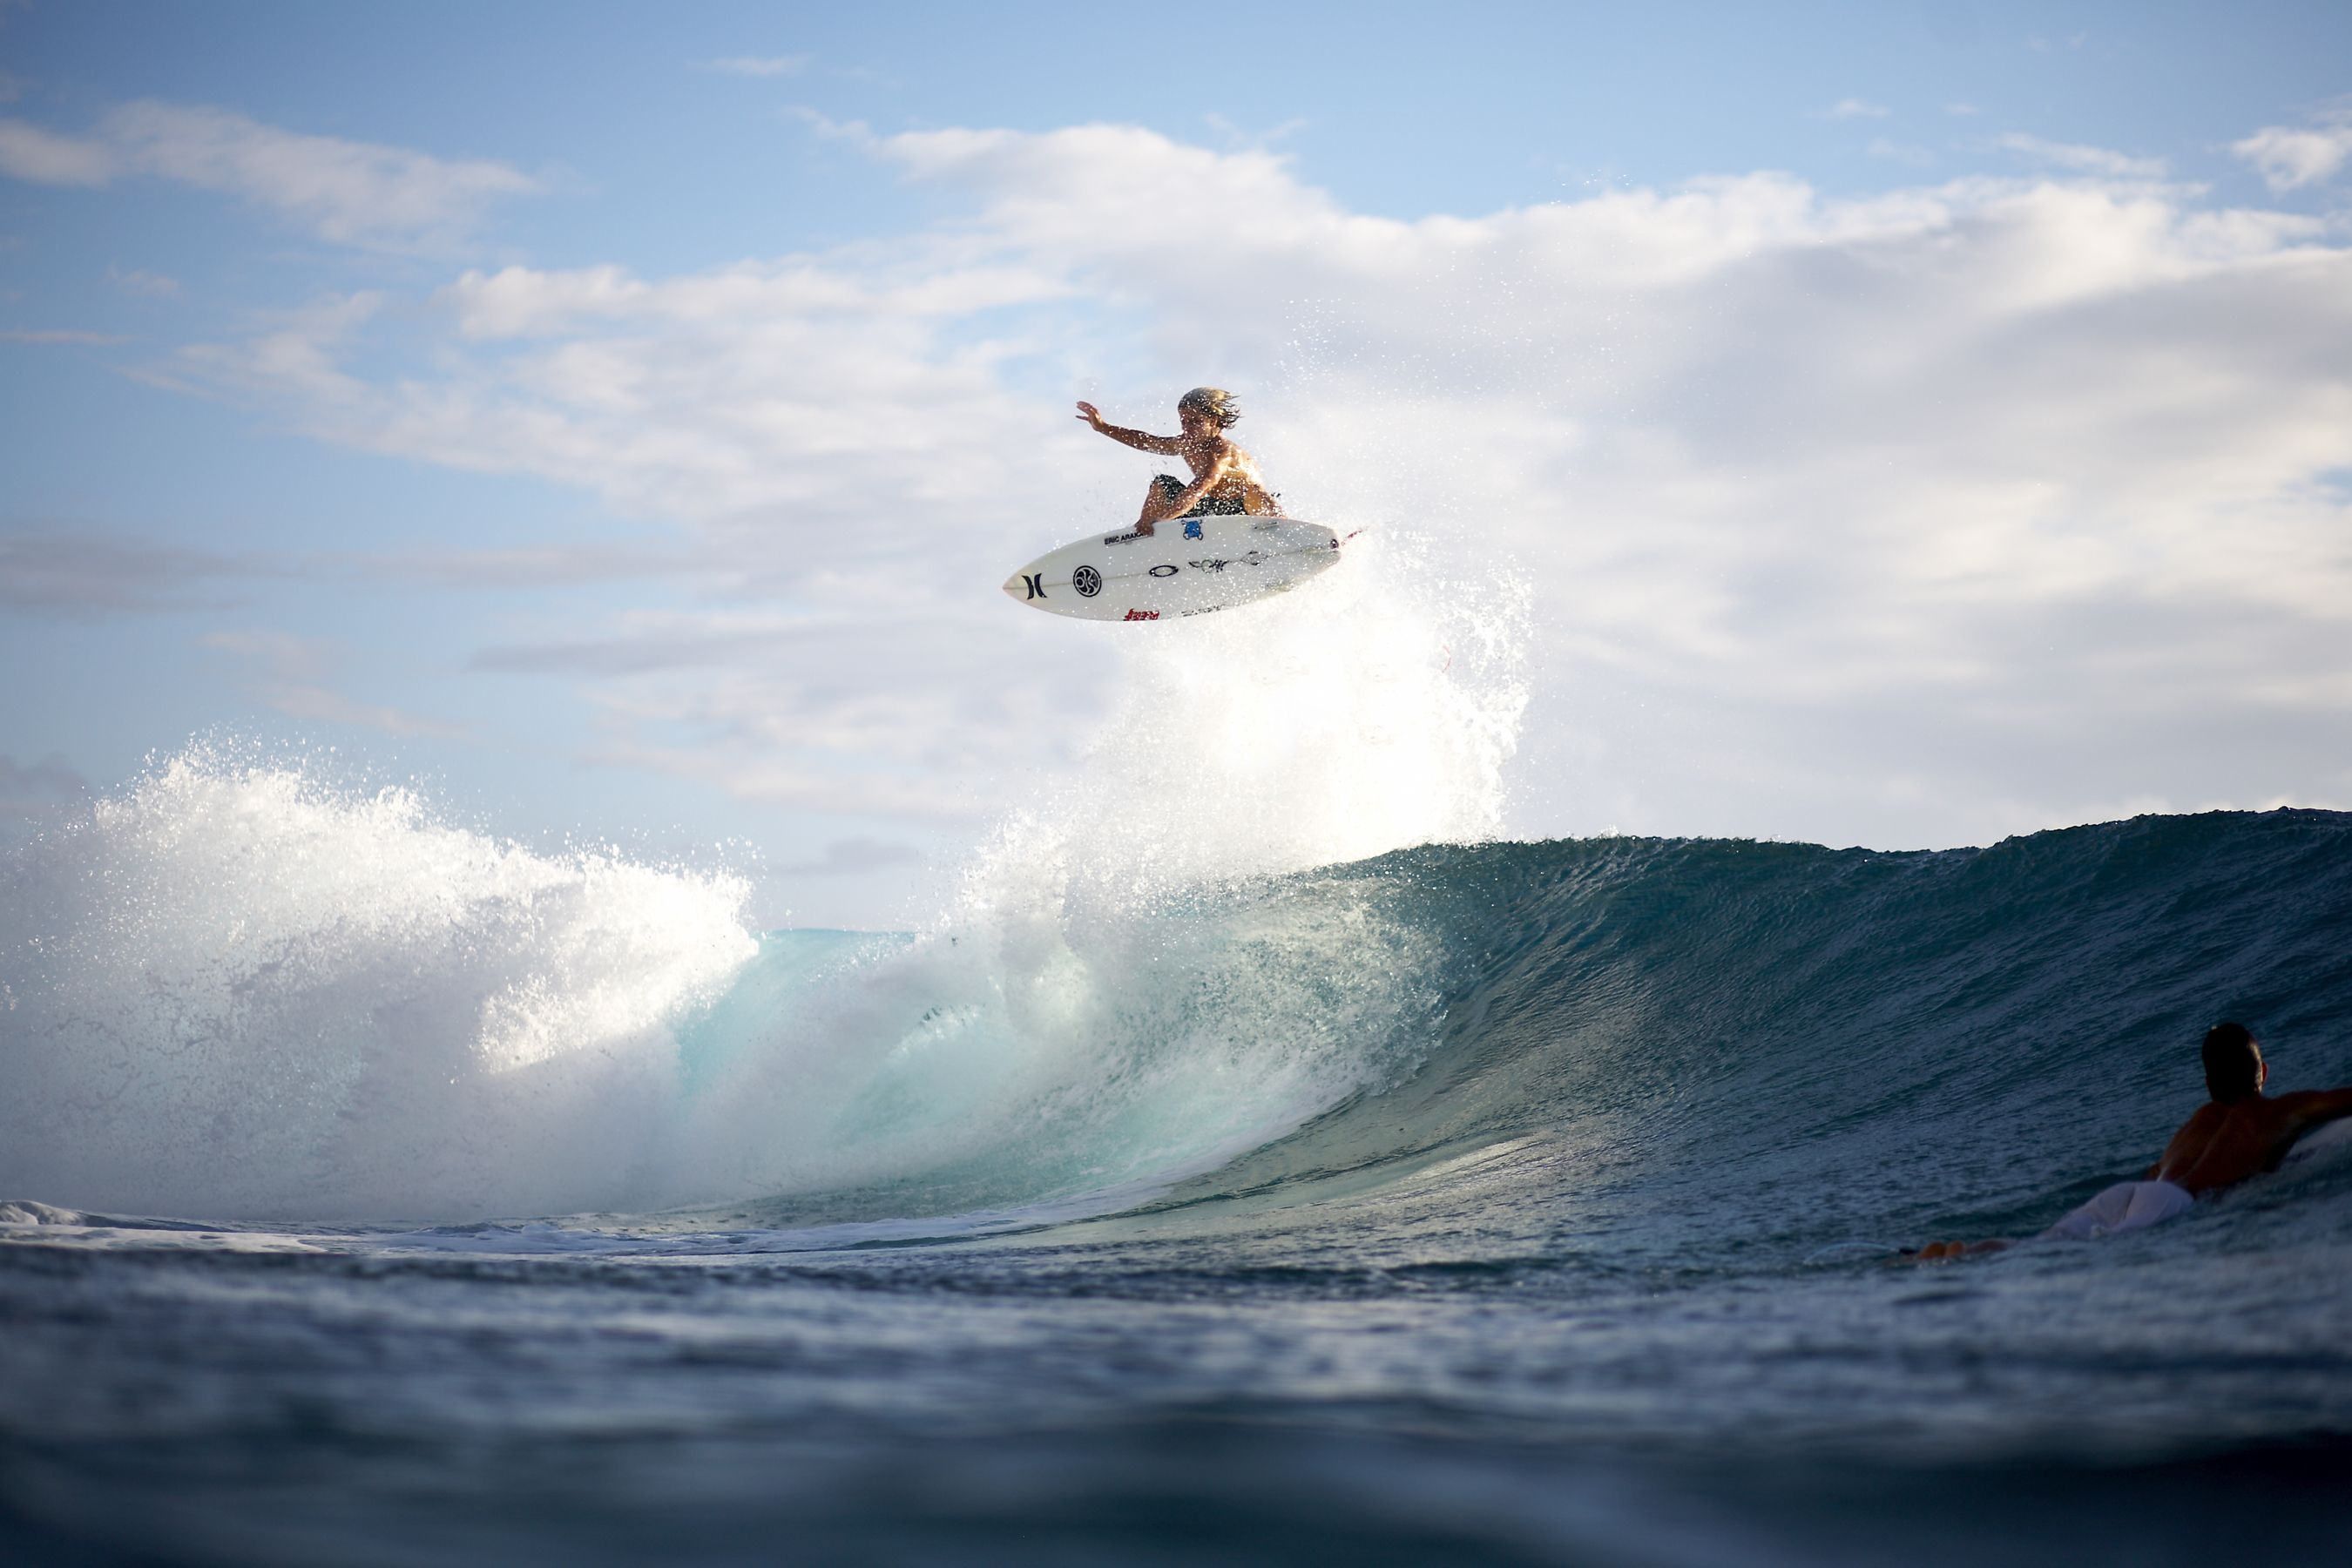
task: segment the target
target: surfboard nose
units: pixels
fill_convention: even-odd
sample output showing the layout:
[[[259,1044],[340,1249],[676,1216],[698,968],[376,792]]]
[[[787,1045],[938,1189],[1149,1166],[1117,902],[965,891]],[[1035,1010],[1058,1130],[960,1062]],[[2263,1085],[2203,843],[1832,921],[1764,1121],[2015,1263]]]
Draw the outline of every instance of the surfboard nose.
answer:
[[[1033,563],[1030,569],[1015,573],[1003,583],[1003,591],[1011,598],[1024,603],[1042,605],[1046,595],[1044,582],[1045,572],[1042,564]]]

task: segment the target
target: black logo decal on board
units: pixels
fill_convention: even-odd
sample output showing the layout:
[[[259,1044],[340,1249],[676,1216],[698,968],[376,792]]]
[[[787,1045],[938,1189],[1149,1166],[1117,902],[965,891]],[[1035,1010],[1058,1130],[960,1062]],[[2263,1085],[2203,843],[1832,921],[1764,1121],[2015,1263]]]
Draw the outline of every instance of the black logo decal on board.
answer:
[[[1025,598],[1031,600],[1045,596],[1042,582],[1042,573],[1033,574],[1020,574],[1026,589]]]
[[[1150,568],[1147,574],[1157,579],[1175,575],[1180,569],[1172,563],[1161,563]]]
[[[1090,565],[1081,565],[1073,571],[1072,584],[1080,596],[1091,598],[1098,595],[1102,587],[1102,579],[1098,571]]]

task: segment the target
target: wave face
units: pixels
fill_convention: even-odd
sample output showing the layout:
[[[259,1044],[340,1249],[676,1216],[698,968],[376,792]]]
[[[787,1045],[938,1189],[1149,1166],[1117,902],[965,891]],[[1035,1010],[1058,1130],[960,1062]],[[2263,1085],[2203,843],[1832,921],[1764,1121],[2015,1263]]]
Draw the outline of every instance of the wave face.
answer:
[[[0,1107],[0,1193],[86,1208],[239,1218],[451,1219],[704,1206],[728,1225],[1028,1218],[1241,1200],[1295,1208],[1335,1183],[1400,1181],[1465,1149],[1521,1149],[1494,1209],[1597,1228],[1617,1251],[1695,1260],[1721,1247],[1819,1244],[1949,1225],[2011,1229],[2138,1163],[2201,1093],[2193,1044],[2212,1020],[2242,1016],[2270,1042],[2282,1087],[2352,1078],[2352,816],[2310,810],[2157,818],[2042,834],[1980,850],[1895,854],[1743,842],[1626,840],[1418,847],[1337,868],[1139,882],[1133,860],[1112,875],[1066,831],[1017,823],[968,875],[952,916],[914,937],[741,931],[740,883],[586,854],[545,858],[431,823],[412,795],[336,796],[287,772],[182,757],[69,832],[12,859],[0,915],[12,1093]]]
[[[2240,1017],[2267,1042],[2276,1089],[2352,1080],[2352,815],[2285,810],[2158,817],[2038,834],[1981,849],[1895,854],[1752,842],[1614,840],[1418,849],[1333,874],[1400,890],[1393,919],[1442,938],[1445,1022],[1424,1070],[1385,1097],[1352,1104],[1179,1192],[1182,1203],[1294,1189],[1298,1197],[1372,1173],[1402,1173],[1462,1149],[1499,1152],[1507,1173],[1484,1179],[1480,1206],[1556,1250],[1571,1232],[1600,1237],[1612,1258],[1688,1264],[1878,1237],[2036,1229],[2106,1181],[2137,1174],[2204,1093],[2196,1044],[2213,1021]]]

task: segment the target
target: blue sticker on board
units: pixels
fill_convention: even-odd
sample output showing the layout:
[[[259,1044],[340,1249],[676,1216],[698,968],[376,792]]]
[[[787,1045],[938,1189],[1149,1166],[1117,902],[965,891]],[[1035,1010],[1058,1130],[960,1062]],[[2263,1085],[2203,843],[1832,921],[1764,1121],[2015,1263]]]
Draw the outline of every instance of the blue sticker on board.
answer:
[[[1192,540],[1201,540],[1204,538],[1202,521],[1195,520],[1185,522],[1183,538]]]

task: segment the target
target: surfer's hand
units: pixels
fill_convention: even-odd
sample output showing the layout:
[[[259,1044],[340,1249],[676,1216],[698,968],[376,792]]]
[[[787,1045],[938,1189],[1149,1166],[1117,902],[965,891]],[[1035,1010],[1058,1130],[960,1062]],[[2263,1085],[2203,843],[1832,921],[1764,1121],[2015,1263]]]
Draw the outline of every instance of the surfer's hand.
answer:
[[[1100,431],[1103,427],[1104,422],[1094,405],[1080,400],[1076,405],[1077,410],[1076,417],[1088,424],[1094,430]]]

